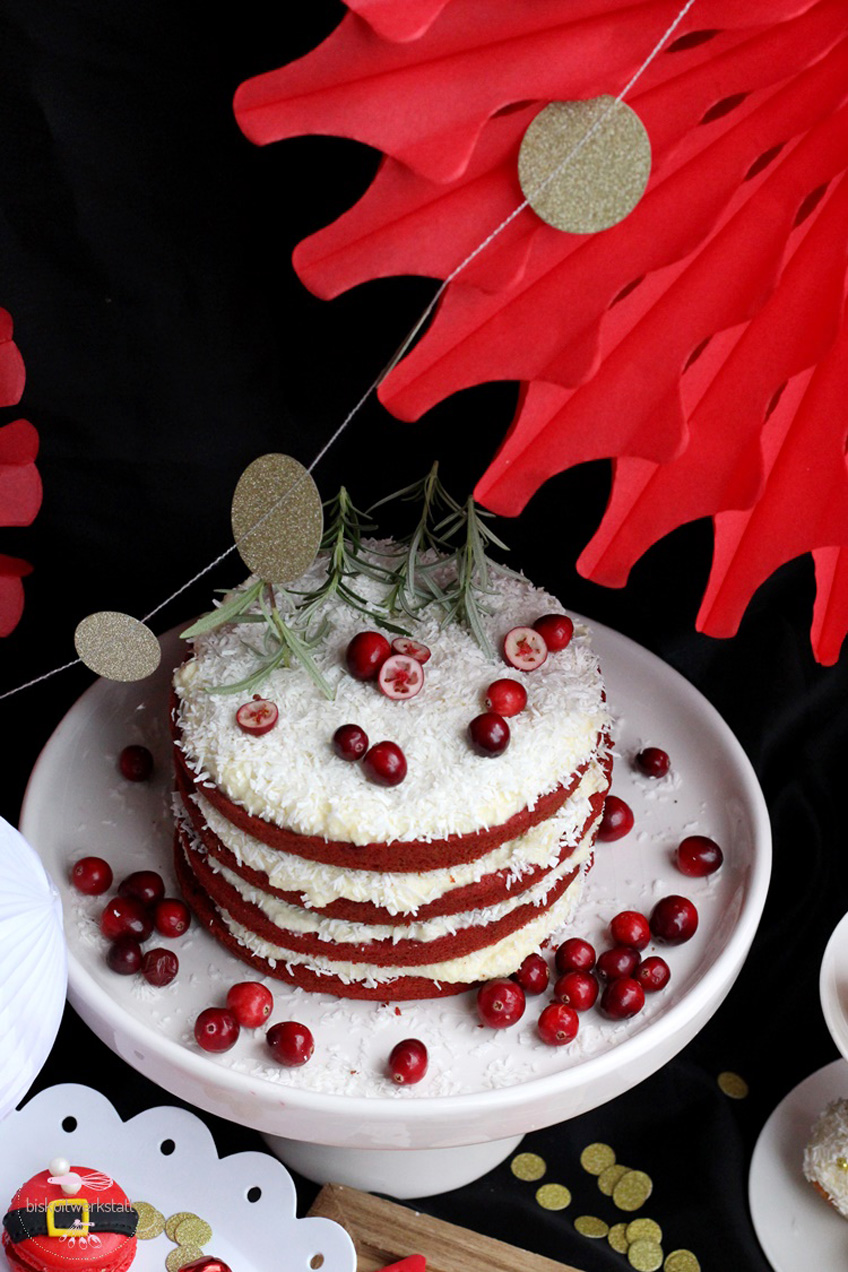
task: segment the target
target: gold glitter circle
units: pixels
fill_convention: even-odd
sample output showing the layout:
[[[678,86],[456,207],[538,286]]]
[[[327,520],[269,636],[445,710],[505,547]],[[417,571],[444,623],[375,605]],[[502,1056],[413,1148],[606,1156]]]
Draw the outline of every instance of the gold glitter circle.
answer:
[[[175,1226],[173,1239],[179,1246],[202,1246],[208,1243],[212,1237],[212,1228],[206,1221],[193,1214],[182,1220]]]
[[[624,1175],[629,1172],[631,1168],[625,1165],[616,1163],[603,1170],[598,1177],[598,1186],[601,1192],[607,1196],[612,1196],[615,1186]]]
[[[583,1236],[595,1239],[606,1237],[609,1232],[609,1225],[603,1220],[594,1216],[583,1215],[578,1217],[574,1220],[574,1228]]]
[[[165,1260],[166,1272],[180,1272],[181,1268],[204,1256],[204,1251],[199,1246],[191,1245],[179,1245],[169,1252]]]
[[[701,1272],[701,1266],[695,1255],[687,1249],[680,1249],[670,1253],[666,1258],[663,1266],[664,1272]]]
[[[183,1212],[177,1212],[168,1217],[165,1223],[165,1232],[170,1240],[176,1242],[176,1230],[180,1223],[189,1219],[198,1218],[191,1212]]]
[[[648,1240],[659,1245],[662,1241],[662,1229],[658,1223],[648,1217],[641,1217],[631,1221],[627,1226],[626,1233],[628,1242],[632,1243],[638,1240]]]
[[[233,532],[239,554],[251,572],[269,582],[288,583],[298,578],[311,566],[319,549],[323,528],[323,508],[315,482],[307,470],[292,457],[280,454],[267,454],[253,461],[241,475],[232,500],[231,517]]]
[[[556,229],[582,234],[598,232],[618,223],[637,205],[645,189],[651,169],[651,143],[642,121],[630,107],[605,94],[591,100],[551,102],[531,122],[522,140],[518,161],[518,176],[525,197],[540,218]],[[597,125],[587,141],[582,140]]]
[[[616,1206],[620,1209],[628,1212],[637,1210],[648,1198],[651,1194],[653,1185],[651,1179],[645,1172],[638,1170],[631,1170],[626,1173],[616,1185],[613,1191],[612,1198]]]
[[[543,1177],[547,1168],[544,1159],[538,1155],[527,1151],[516,1156],[511,1163],[511,1171],[516,1178],[526,1181],[535,1181]]]
[[[731,1099],[744,1099],[749,1093],[748,1083],[739,1075],[730,1071],[724,1071],[718,1075],[717,1082],[722,1092]]]
[[[627,1225],[622,1221],[613,1225],[606,1236],[610,1245],[616,1252],[626,1255],[629,1243],[626,1234]]]
[[[157,1238],[165,1229],[165,1219],[161,1212],[151,1204],[143,1201],[132,1203],[139,1217],[136,1233],[137,1239],[146,1240]]]
[[[127,614],[111,611],[101,611],[88,616],[79,623],[74,633],[74,644],[80,660],[96,674],[109,680],[126,682],[144,679],[155,671],[160,662],[161,652],[157,638],[145,624]]]
[[[841,1171],[848,1171],[848,1158],[840,1155],[836,1159],[836,1167]]]
[[[570,1190],[562,1184],[550,1183],[541,1186],[536,1192],[536,1200],[542,1208],[553,1211],[565,1209],[571,1202],[572,1198]]]
[[[631,1243],[627,1252],[628,1261],[637,1272],[655,1272],[663,1266],[663,1252],[661,1247],[657,1242],[644,1238]]]
[[[597,1142],[588,1145],[582,1152],[580,1158],[580,1164],[586,1172],[593,1175],[600,1176],[606,1169],[615,1164],[616,1156],[614,1150],[607,1144]]]

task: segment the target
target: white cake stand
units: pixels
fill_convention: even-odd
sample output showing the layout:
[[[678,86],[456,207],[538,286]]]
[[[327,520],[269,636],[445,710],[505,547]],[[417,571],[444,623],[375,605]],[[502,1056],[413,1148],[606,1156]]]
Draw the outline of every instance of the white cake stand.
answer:
[[[541,1002],[531,999],[523,1021],[505,1032],[480,1028],[472,995],[397,1005],[342,1001],[269,982],[276,996],[274,1019],[299,1019],[310,1026],[317,1052],[303,1069],[282,1069],[271,1060],[261,1031],[244,1033],[233,1050],[217,1058],[200,1052],[193,1041],[192,1024],[202,1007],[222,1003],[229,985],[254,974],[195,927],[174,946],[181,963],[178,979],[162,991],[108,971],[96,920],[103,900],[81,898],[67,883],[69,863],[90,852],[109,859],[117,880],[133,869],[156,867],[172,880],[169,746],[167,724],[168,671],[182,655],[174,633],[164,638],[161,671],[142,683],[123,685],[99,680],[75,704],[51,737],[32,774],[22,816],[22,830],[44,859],[64,898],[71,1003],[96,1034],[131,1065],[166,1089],[207,1111],[260,1130],[284,1162],[317,1182],[336,1181],[405,1198],[446,1191],[480,1176],[511,1152],[523,1134],[579,1114],[617,1096],[654,1072],[694,1036],[721,1003],[744,961],[764,905],[771,864],[770,830],[764,800],[748,760],[727,726],[697,691],[661,661],[623,636],[596,625],[594,635],[617,724],[618,752],[613,789],[635,809],[636,828],[622,841],[600,845],[573,931],[603,945],[609,919],[622,908],[649,910],[662,895],[684,893],[699,907],[700,925],[693,941],[665,952],[672,969],[672,983],[634,1020],[614,1025],[595,1011],[584,1014],[577,1039],[565,1049],[545,1047],[535,1033]],[[673,864],[672,851],[684,834],[713,836],[726,850],[723,869],[710,879],[686,879]],[[416,1087],[394,1088],[382,1072],[393,1043],[411,1035],[425,1041],[431,1058],[428,1076]],[[117,774],[117,755],[130,742],[144,742],[155,754],[158,769],[150,784],[129,784]],[[641,745],[661,745],[672,757],[672,774],[656,782],[636,774],[629,759]]]

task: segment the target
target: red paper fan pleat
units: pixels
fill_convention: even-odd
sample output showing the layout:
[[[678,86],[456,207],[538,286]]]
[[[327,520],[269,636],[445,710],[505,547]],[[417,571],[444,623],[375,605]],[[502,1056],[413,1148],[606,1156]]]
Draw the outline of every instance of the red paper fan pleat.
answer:
[[[381,38],[395,42],[403,42],[420,38],[451,0],[381,0],[348,0],[348,8],[365,20]]]
[[[848,631],[848,548],[824,548],[812,552],[815,564],[816,592],[811,637],[815,656],[822,665],[832,665],[837,662],[843,642]]]
[[[35,465],[38,448],[38,435],[34,427],[26,420],[20,419],[0,428],[0,524],[8,526],[19,526],[31,524],[40,506],[42,494],[41,480]]]
[[[31,572],[32,567],[25,561],[0,554],[0,637],[9,635],[19,621],[24,607],[24,592],[21,579]]]

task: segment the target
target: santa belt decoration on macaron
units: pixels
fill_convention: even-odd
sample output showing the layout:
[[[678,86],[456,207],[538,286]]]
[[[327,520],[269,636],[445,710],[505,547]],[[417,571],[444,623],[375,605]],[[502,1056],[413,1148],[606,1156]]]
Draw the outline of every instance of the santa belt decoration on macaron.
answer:
[[[11,1210],[4,1216],[3,1225],[11,1241],[15,1244],[36,1236],[60,1237],[89,1236],[92,1230],[131,1237],[135,1235],[138,1223],[138,1213],[133,1207],[111,1203],[96,1204],[79,1197],[74,1198],[62,1197],[50,1201],[43,1207],[24,1207]]]

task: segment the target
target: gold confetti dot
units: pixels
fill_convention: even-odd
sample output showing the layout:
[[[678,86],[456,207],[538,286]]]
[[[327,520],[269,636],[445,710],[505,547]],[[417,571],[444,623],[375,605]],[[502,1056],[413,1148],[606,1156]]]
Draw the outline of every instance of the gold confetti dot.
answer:
[[[848,1171],[848,1158],[839,1155],[836,1159],[836,1167],[841,1171]]]
[[[598,1186],[601,1192],[607,1196],[612,1196],[615,1186],[619,1181],[631,1168],[622,1164],[614,1164],[602,1171],[598,1177]]]
[[[168,1217],[165,1223],[165,1232],[170,1240],[176,1242],[176,1230],[179,1224],[185,1220],[196,1218],[193,1212],[183,1212],[177,1212]]]
[[[526,1152],[517,1155],[511,1162],[511,1171],[516,1178],[526,1181],[535,1181],[543,1177],[547,1169],[546,1163],[542,1157],[534,1153]]]
[[[269,453],[253,461],[239,479],[232,501],[231,514],[233,533],[240,556],[251,571],[268,582],[286,583],[298,578],[311,566],[319,549],[323,528],[323,508],[315,482],[307,470],[290,456]]]
[[[193,1214],[178,1223],[174,1230],[174,1241],[181,1246],[202,1246],[208,1243],[212,1237],[212,1229],[206,1221]]]
[[[542,1208],[553,1211],[565,1209],[571,1202],[572,1198],[570,1190],[564,1185],[553,1183],[541,1186],[536,1192],[536,1200]]]
[[[616,1185],[613,1191],[612,1197],[615,1204],[619,1209],[629,1212],[637,1210],[645,1202],[652,1192],[652,1180],[644,1171],[632,1170],[626,1173]]]
[[[744,1099],[749,1093],[748,1083],[739,1075],[733,1072],[726,1071],[719,1074],[717,1080],[718,1086],[725,1095],[733,1099]]]
[[[665,1272],[701,1272],[701,1266],[697,1258],[690,1250],[681,1249],[672,1252],[667,1256],[663,1267]]]
[[[74,633],[74,645],[80,660],[97,675],[113,681],[130,682],[144,679],[155,671],[161,659],[161,650],[157,639],[151,630],[138,620],[124,613],[109,611],[102,611],[88,616],[79,623]]]
[[[142,1201],[132,1203],[139,1216],[136,1237],[141,1240],[154,1239],[164,1231],[165,1223],[163,1214],[149,1203]]]
[[[662,1242],[662,1231],[660,1225],[650,1218],[641,1217],[631,1221],[627,1226],[627,1237],[629,1244],[641,1239],[651,1241],[657,1244]]]
[[[645,189],[651,169],[651,148],[647,131],[633,109],[605,94],[594,99],[550,103],[531,122],[522,140],[518,162],[518,174],[523,193],[538,216],[554,228],[575,233],[594,233],[618,223],[636,206]]]
[[[638,1239],[629,1246],[627,1253],[628,1261],[637,1272],[655,1272],[663,1266],[663,1252],[660,1244],[648,1239]]]
[[[603,1220],[594,1216],[585,1215],[577,1217],[574,1221],[574,1227],[581,1235],[589,1238],[598,1239],[608,1236],[609,1230],[609,1225]]]
[[[626,1255],[629,1243],[626,1234],[627,1225],[622,1221],[613,1225],[610,1229],[607,1238],[610,1245],[615,1251]]]
[[[593,1175],[600,1176],[606,1169],[615,1164],[616,1156],[614,1150],[607,1144],[597,1142],[589,1145],[582,1151],[580,1159],[581,1165],[586,1172]]]
[[[202,1258],[204,1253],[201,1247],[192,1245],[179,1245],[169,1252],[165,1260],[167,1272],[180,1272],[180,1269],[197,1259]]]

